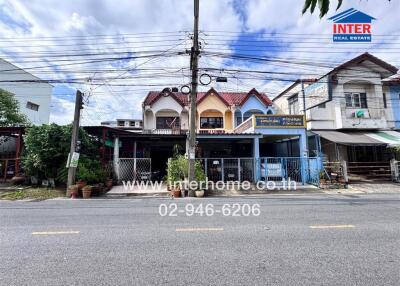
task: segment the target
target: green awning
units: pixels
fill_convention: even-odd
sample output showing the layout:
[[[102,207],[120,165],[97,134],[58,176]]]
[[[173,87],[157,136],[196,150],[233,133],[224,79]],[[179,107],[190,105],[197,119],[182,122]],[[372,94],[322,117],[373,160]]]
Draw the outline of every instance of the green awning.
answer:
[[[382,142],[392,147],[396,146],[400,146],[400,133],[395,131],[376,131],[378,132],[365,133],[365,135],[369,136],[369,137]]]

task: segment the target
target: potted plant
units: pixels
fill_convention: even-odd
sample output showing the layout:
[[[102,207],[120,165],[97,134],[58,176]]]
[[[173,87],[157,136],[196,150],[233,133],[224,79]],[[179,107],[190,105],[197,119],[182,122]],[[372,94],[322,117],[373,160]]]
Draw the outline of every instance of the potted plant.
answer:
[[[187,161],[185,157],[181,155],[169,159],[167,165],[167,180],[168,188],[171,193],[172,197],[176,198],[180,196],[182,191],[180,187],[181,186],[180,182],[184,180],[187,170],[185,170],[185,161]]]
[[[93,186],[87,185],[83,187],[82,192],[82,197],[85,199],[87,199],[91,197],[92,187]]]
[[[205,191],[200,189],[201,190],[196,190],[195,193],[196,197],[204,197]]]
[[[67,190],[67,194],[66,195],[67,197],[71,197],[73,198],[77,197],[79,189],[77,185],[70,185]]]

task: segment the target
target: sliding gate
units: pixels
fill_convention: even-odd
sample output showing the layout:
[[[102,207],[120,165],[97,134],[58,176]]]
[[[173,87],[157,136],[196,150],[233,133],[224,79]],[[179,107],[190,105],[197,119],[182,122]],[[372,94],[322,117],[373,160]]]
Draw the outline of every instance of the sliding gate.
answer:
[[[270,181],[276,181],[289,180],[294,181],[300,183],[306,183],[318,186],[319,184],[320,173],[323,169],[322,161],[320,157],[261,157],[259,160],[260,178],[261,180]]]
[[[250,158],[202,158],[200,159],[206,175],[209,181],[237,181],[241,182],[246,181],[254,182],[255,180],[276,181],[288,180],[316,185],[319,185],[319,175],[323,167],[321,158],[317,157],[310,158],[290,157],[262,157],[258,159]]]

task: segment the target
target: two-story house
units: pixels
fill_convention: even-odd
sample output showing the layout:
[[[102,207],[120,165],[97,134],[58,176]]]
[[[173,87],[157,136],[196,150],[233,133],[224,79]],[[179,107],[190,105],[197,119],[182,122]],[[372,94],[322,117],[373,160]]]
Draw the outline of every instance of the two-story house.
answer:
[[[398,121],[398,110],[396,94],[397,86],[389,86],[389,80],[385,84],[385,79],[396,74],[399,69],[368,53],[365,53],[340,65],[318,79],[306,80],[298,80],[277,96],[273,100],[279,113],[288,114],[306,114],[307,129],[319,136],[323,154],[327,160],[332,161],[344,160],[350,162],[372,162],[389,161],[391,154],[390,150],[386,147],[393,145],[400,144],[400,133],[394,131]]]
[[[196,125],[198,133],[231,133],[240,124],[254,114],[273,114],[274,110],[272,106],[272,101],[264,94],[260,93],[254,89],[248,92],[219,92],[212,88],[206,92],[199,92],[197,98]],[[167,89],[161,92],[153,91],[148,94],[143,103],[143,124],[145,132],[163,133],[166,134],[188,130],[189,126],[189,95],[178,92],[173,92]]]

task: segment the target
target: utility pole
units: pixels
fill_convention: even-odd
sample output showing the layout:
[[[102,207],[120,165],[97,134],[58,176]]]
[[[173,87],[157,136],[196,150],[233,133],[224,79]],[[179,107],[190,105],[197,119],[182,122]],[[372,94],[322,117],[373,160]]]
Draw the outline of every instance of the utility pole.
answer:
[[[189,137],[188,156],[189,164],[188,177],[189,183],[195,179],[195,158],[196,136],[196,102],[197,98],[198,76],[198,65],[199,45],[198,41],[199,17],[199,0],[194,0],[194,24],[193,45],[191,49],[191,64],[192,78],[191,85],[190,106]]]
[[[304,123],[306,127],[306,146],[307,156],[309,156],[308,138],[307,131],[307,125],[306,108],[306,99],[304,87],[304,82],[302,78],[301,80],[301,87],[303,103],[303,109],[304,119]]]
[[[80,115],[80,111],[82,108],[83,99],[82,94],[79,90],[77,90],[76,95],[75,105],[74,116],[73,126],[71,140],[70,150],[68,162],[68,174],[67,187],[74,184],[75,180],[76,171],[76,167],[71,167],[70,165],[72,158],[73,153],[76,151],[77,142],[78,138],[79,128]]]

